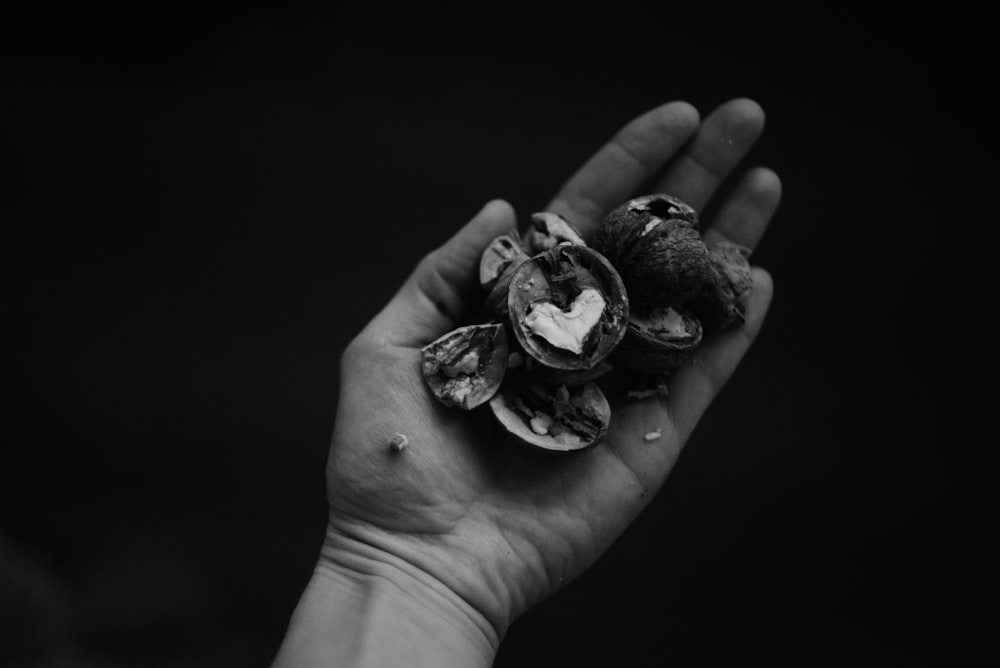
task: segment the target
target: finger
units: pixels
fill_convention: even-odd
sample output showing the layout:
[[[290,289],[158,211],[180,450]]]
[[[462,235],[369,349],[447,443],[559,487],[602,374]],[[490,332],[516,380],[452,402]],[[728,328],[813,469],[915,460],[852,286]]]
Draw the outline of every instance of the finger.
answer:
[[[770,275],[761,268],[754,267],[752,271],[753,285],[746,305],[745,324],[719,334],[702,345],[691,360],[675,372],[669,382],[669,397],[667,405],[672,426],[681,443],[685,441],[712,400],[723,387],[759,333],[773,294],[773,285]]]
[[[607,212],[629,199],[640,185],[658,171],[695,132],[698,126],[699,116],[695,108],[686,102],[671,102],[643,114],[626,125],[564,184],[547,209],[563,216],[575,225],[586,239],[596,230]]]
[[[393,345],[420,347],[434,340],[457,326],[462,319],[482,304],[483,296],[478,276],[480,258],[487,245],[495,238],[514,229],[516,225],[515,214],[510,204],[502,200],[493,200],[442,246],[426,255],[386,307],[373,320],[365,332]]]
[[[703,121],[694,138],[656,184],[655,191],[675,195],[699,211],[704,207],[720,184],[746,154],[760,135],[764,125],[764,112],[754,100],[740,98],[721,105]]]
[[[717,214],[702,234],[704,239],[709,246],[720,240],[726,240],[740,244],[752,250],[757,245],[780,202],[782,189],[780,178],[772,170],[765,168],[755,168],[746,173],[720,208]]]

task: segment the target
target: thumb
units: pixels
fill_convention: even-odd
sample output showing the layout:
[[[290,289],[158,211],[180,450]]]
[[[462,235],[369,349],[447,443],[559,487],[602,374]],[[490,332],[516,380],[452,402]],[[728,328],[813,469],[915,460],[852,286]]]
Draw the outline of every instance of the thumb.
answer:
[[[411,347],[421,347],[456,327],[461,320],[480,305],[485,298],[478,279],[480,259],[485,248],[495,238],[516,228],[516,217],[512,206],[504,200],[492,200],[485,205],[469,222],[441,246],[424,256],[415,269],[389,303],[375,318],[369,326],[369,331],[378,333],[379,338],[396,345]]]

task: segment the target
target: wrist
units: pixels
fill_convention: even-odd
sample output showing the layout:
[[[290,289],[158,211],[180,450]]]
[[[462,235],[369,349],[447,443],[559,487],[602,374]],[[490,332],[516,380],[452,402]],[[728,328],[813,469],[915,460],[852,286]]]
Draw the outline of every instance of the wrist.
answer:
[[[437,579],[405,561],[371,546],[331,532],[324,544],[317,566],[293,617],[275,666],[367,665],[458,666],[491,666],[500,641],[500,635],[484,616],[460,596]]]
[[[330,530],[322,550],[317,571],[326,577],[362,589],[376,600],[380,599],[400,613],[400,622],[416,622],[421,629],[433,633],[441,642],[456,648],[467,648],[484,657],[487,665],[491,664],[501,638],[493,625],[476,608],[437,578],[396,555]]]

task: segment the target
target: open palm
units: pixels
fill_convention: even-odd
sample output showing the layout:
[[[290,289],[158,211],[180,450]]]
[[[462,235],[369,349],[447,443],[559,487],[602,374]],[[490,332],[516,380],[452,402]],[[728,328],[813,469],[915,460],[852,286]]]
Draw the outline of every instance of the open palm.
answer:
[[[607,440],[590,450],[559,457],[537,453],[506,438],[485,409],[466,412],[440,406],[426,387],[420,373],[420,348],[461,323],[484,299],[478,284],[478,260],[488,241],[515,227],[514,213],[506,202],[492,201],[444,245],[427,255],[388,305],[349,346],[342,358],[342,387],[327,475],[331,511],[325,555],[334,561],[348,554],[394,563],[446,587],[478,610],[501,635],[516,616],[579,574],[596,559],[639,513],[666,478],[696,422],[734,369],[760,328],[771,296],[770,277],[756,268],[744,325],[704,342],[693,359],[669,377],[669,396],[615,402]],[[634,195],[645,183],[649,192],[669,192],[701,210],[759,136],[764,117],[757,103],[743,99],[722,105],[702,121],[690,105],[675,101],[634,119],[569,179],[546,209],[566,216],[588,237],[596,230],[606,213]],[[702,222],[706,243],[726,238],[753,248],[779,203],[780,183],[772,171],[757,167],[745,172],[712,218]],[[389,450],[388,441],[397,432],[407,435],[410,444],[402,453]],[[655,430],[663,436],[649,442],[642,436]]]

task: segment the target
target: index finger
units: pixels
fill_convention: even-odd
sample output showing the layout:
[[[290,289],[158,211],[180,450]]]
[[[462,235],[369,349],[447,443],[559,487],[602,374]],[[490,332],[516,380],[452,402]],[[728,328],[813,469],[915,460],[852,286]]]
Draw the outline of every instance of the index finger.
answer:
[[[606,144],[593,155],[562,187],[546,209],[561,215],[576,226],[585,238],[589,238],[598,228],[607,213],[631,197],[640,185],[663,167],[678,150],[697,130],[700,120],[697,110],[687,102],[671,102],[644,113],[627,124]]]

